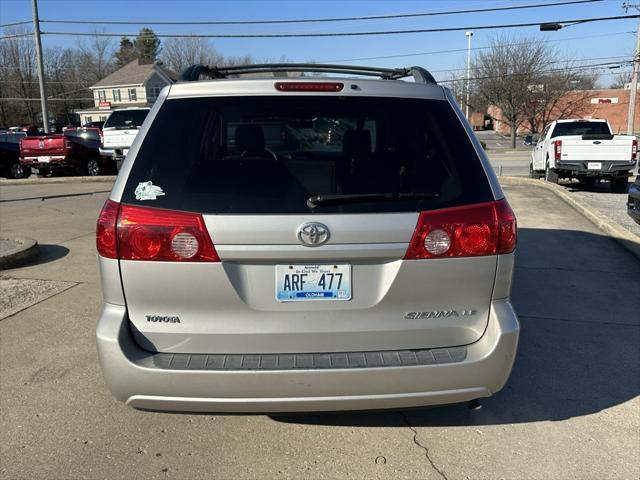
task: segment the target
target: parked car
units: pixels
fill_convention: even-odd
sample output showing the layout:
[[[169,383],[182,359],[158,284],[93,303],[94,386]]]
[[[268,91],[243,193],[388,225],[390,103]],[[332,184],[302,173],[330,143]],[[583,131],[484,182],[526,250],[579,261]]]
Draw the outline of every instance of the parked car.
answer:
[[[141,126],[149,112],[149,108],[143,107],[138,108],[130,108],[115,110],[112,112],[105,122],[102,131],[102,142],[100,150],[101,155],[112,159],[118,170],[122,162],[126,156]]]
[[[525,135],[523,139],[523,143],[525,146],[529,146],[534,144],[534,139],[533,135]]]
[[[609,180],[612,192],[623,193],[627,191],[629,177],[636,164],[637,156],[637,140],[635,136],[614,135],[607,120],[589,119],[556,120],[546,126],[532,154],[530,166],[530,177],[544,177],[548,181],[557,184],[560,178],[577,179],[583,184],[592,185],[601,180]]]
[[[99,129],[83,127],[79,128],[67,128],[63,134],[58,134],[30,137],[25,137],[20,144],[20,161],[23,167],[36,168],[40,175],[47,175],[54,172],[75,173],[81,175],[95,176],[101,174],[109,164],[101,158],[99,152],[100,139]]]
[[[636,223],[640,224],[640,173],[636,178],[634,183],[630,185],[629,190],[629,195],[627,203],[628,210],[628,214],[634,219]]]
[[[111,393],[134,408],[161,410],[255,412],[379,409],[471,401],[499,392],[509,376],[517,348],[519,324],[509,298],[516,242],[516,221],[487,158],[450,91],[439,85],[423,68],[366,70],[394,80],[362,79],[356,67],[331,66],[330,71],[355,77],[232,79],[182,82],[163,90],[131,148],[98,221],[96,238],[105,304],[97,328],[98,358]],[[286,66],[312,72],[317,65]],[[217,76],[238,71],[233,68],[215,70]],[[244,72],[274,69],[246,66]],[[415,83],[397,79],[413,74]]]
[[[25,178],[30,176],[31,172],[30,168],[22,166],[20,162],[20,140],[27,135],[25,132],[16,132],[4,131],[0,133],[0,174],[8,178]]]
[[[83,127],[97,128],[101,130],[103,128],[105,121],[91,121],[93,122],[88,122],[83,125]]]

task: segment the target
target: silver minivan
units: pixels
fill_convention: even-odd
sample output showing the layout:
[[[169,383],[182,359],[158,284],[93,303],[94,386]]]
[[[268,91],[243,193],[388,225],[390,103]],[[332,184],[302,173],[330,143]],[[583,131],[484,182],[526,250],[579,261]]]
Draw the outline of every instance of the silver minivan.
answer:
[[[421,68],[384,69],[320,65],[289,64],[222,68],[196,67],[184,73],[185,80],[164,89],[137,135],[97,223],[97,244],[105,304],[97,328],[98,353],[107,384],[116,398],[139,409],[220,412],[284,412],[399,408],[471,401],[499,392],[510,374],[518,343],[519,324],[510,300],[517,223],[481,147],[451,94]],[[324,76],[288,76],[281,72],[318,71]],[[263,73],[263,78],[241,78],[241,73]]]

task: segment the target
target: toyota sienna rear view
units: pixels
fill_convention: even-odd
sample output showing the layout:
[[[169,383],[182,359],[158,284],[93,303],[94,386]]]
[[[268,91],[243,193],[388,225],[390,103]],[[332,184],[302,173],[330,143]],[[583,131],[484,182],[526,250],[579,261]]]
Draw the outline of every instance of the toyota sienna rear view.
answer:
[[[517,223],[482,149],[448,89],[438,85],[427,71],[417,67],[393,69],[290,64],[219,68],[194,66],[183,73],[183,81],[164,89],[142,125],[97,222],[97,246],[105,302],[97,329],[99,359],[108,387],[116,398],[138,409],[215,412],[276,412],[390,409],[474,401],[498,392],[508,379],[516,353],[520,326],[510,300]],[[288,77],[280,72],[321,71],[322,77]],[[264,74],[264,78],[242,78],[242,73]]]

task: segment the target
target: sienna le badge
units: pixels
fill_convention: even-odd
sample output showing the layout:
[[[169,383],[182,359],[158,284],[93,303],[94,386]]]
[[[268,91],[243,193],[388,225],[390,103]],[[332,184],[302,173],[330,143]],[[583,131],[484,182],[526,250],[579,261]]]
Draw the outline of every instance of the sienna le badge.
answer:
[[[145,182],[140,182],[136,188],[134,193],[137,200],[155,200],[159,196],[164,196],[165,194],[161,187],[153,185],[151,181]]]

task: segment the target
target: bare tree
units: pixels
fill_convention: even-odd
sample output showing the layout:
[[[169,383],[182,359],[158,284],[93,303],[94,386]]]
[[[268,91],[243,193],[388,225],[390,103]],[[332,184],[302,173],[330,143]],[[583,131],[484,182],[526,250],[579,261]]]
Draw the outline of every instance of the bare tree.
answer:
[[[620,73],[615,76],[610,88],[615,89],[624,89],[627,84],[631,83],[632,79],[632,70],[628,70],[628,71]]]
[[[517,129],[527,117],[526,110],[527,106],[535,97],[541,81],[540,74],[548,64],[548,54],[545,44],[532,38],[521,38],[517,39],[506,36],[494,38],[491,42],[491,47],[488,51],[479,53],[472,65],[475,88],[480,98],[489,104],[498,107],[502,113],[498,119],[508,124],[511,130],[511,147],[515,149]]]
[[[188,67],[193,64],[216,65],[221,64],[223,60],[223,56],[219,54],[211,42],[203,38],[184,37],[182,38],[169,38],[164,42],[162,52],[160,58],[165,65],[170,69],[178,73],[182,72]]]
[[[532,97],[523,109],[531,133],[537,133],[543,129],[546,124],[553,120],[580,116],[585,113],[585,100],[590,97],[589,90],[593,89],[597,80],[597,74],[575,70],[573,65],[565,62],[564,69],[554,68],[554,70],[561,70],[548,73],[541,73],[538,86],[532,92]]]
[[[37,76],[35,63],[35,49],[32,39],[28,37],[20,37],[2,40],[2,47],[0,51],[1,79],[3,83],[3,98],[19,98],[23,100],[6,100],[7,104],[3,106],[3,115],[7,116],[11,112],[9,117],[4,120],[8,122],[29,122],[34,124],[38,121],[36,106],[29,98],[38,97]],[[29,33],[24,27],[6,28],[3,33],[7,35]]]
[[[77,47],[78,60],[81,74],[86,82],[90,84],[95,83],[110,74],[115,70],[115,62],[113,61],[114,49],[113,39],[106,37],[95,35],[86,40],[78,42]],[[93,33],[100,33],[96,29]]]

